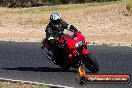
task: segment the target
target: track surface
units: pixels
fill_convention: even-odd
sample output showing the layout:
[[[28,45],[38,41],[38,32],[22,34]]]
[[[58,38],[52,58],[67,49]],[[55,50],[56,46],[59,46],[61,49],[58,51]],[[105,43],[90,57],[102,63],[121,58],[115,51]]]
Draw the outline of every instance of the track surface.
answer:
[[[43,50],[39,47],[41,47],[41,44],[36,42],[32,43],[26,43],[6,42],[2,42],[1,40],[0,45],[0,78],[5,78],[18,80],[33,81],[41,82],[51,84],[66,86],[77,88],[132,88],[132,84],[131,83],[127,84],[91,84],[79,85],[76,81],[76,71],[73,69],[72,68],[69,72],[65,72],[48,60],[45,56],[45,50]],[[131,47],[119,46],[89,46],[88,48],[91,52],[96,57],[98,62],[100,66],[100,69],[99,74],[128,74],[132,75],[132,49]],[[90,74],[92,73],[87,73]]]

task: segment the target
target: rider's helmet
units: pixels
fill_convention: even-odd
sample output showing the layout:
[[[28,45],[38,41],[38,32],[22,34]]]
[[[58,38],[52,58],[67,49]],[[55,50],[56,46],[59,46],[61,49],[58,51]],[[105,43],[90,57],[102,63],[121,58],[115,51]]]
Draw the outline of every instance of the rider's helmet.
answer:
[[[60,23],[60,19],[61,19],[59,14],[57,13],[52,13],[50,16],[50,22],[55,25]]]

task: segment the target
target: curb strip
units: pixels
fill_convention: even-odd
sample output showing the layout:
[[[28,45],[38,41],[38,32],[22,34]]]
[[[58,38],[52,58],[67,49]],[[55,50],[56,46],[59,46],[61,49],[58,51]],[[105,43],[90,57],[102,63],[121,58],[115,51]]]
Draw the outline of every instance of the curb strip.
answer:
[[[42,85],[50,86],[50,88],[74,88],[72,87],[64,86],[58,85],[48,84],[36,82],[29,81],[17,80],[10,79],[0,78],[0,81],[5,82],[19,83],[29,84]]]

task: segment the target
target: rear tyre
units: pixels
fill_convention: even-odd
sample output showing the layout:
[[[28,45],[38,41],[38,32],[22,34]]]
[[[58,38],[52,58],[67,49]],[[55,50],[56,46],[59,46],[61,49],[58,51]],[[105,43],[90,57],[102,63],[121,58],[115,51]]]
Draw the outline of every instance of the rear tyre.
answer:
[[[99,70],[99,66],[97,62],[93,57],[93,55],[92,57],[89,53],[88,55],[85,55],[83,59],[83,63],[87,69],[93,73],[97,73]]]

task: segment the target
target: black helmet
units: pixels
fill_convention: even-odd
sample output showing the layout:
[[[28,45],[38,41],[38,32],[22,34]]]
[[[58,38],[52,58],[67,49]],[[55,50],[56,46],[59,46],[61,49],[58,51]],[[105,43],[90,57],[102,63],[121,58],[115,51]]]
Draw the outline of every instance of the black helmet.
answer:
[[[60,19],[61,19],[59,14],[57,13],[52,13],[50,16],[50,21],[52,24],[56,24],[55,25],[60,23]]]

